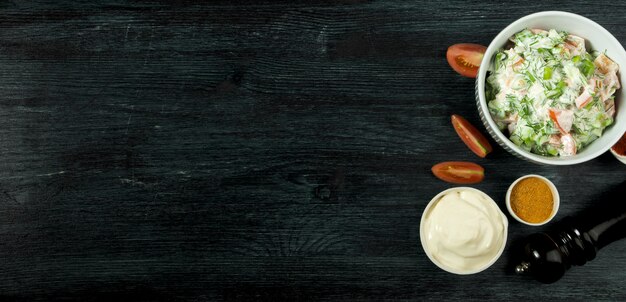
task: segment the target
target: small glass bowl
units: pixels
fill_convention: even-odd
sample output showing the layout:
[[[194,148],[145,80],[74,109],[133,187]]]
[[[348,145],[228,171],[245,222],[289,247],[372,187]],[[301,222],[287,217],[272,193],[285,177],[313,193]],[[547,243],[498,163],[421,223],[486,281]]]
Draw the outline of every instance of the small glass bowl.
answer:
[[[518,221],[524,224],[534,226],[538,226],[543,225],[552,220],[558,211],[560,203],[560,199],[558,191],[555,186],[551,181],[544,177],[539,175],[534,174],[530,174],[521,177],[514,181],[510,186],[507,191],[506,196],[506,206],[511,216]],[[550,189],[552,193],[553,199],[553,208],[552,212],[548,218],[544,221],[539,223],[534,223],[528,222],[520,218],[512,209],[511,204],[510,196],[513,189],[521,180],[532,177],[538,178],[543,181],[547,184]]]

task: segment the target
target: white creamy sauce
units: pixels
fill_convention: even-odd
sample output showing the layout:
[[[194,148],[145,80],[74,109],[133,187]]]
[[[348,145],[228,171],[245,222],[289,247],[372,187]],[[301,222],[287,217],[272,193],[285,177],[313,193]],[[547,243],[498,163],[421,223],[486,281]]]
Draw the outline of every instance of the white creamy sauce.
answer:
[[[434,259],[443,265],[457,271],[470,271],[480,269],[497,257],[506,239],[506,229],[507,221],[497,206],[490,200],[478,193],[470,190],[457,190],[446,194],[433,204],[427,213],[424,213],[425,217],[422,234],[425,247]]]

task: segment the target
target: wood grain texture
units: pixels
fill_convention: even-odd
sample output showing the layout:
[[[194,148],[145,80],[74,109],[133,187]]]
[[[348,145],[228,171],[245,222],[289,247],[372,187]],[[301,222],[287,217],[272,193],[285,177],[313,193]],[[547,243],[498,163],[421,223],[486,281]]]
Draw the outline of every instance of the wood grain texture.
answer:
[[[548,287],[513,275],[508,265],[510,244],[499,261],[487,271],[472,276],[456,276],[441,271],[427,259],[419,243],[419,220],[428,200],[451,185],[436,180],[428,171],[433,164],[445,160],[472,160],[486,167],[487,179],[474,187],[489,193],[504,210],[503,198],[508,185],[521,174],[536,173],[550,178],[560,190],[562,204],[556,219],[585,210],[604,190],[625,180],[625,167],[608,154],[576,167],[546,167],[523,162],[497,147],[490,159],[477,159],[457,138],[448,120],[456,112],[479,126],[473,93],[473,81],[456,75],[445,62],[445,50],[451,43],[468,42],[487,44],[505,25],[530,12],[559,9],[582,14],[603,25],[622,42],[626,42],[626,5],[619,2],[578,1],[557,5],[517,1],[503,5],[477,1],[337,1],[215,1],[203,4],[198,1],[7,1],[0,3],[0,221],[0,294],[6,300],[108,300],[169,301],[309,300],[324,301],[361,300],[571,300],[626,300],[626,243],[621,241],[603,249],[591,264],[573,269],[559,282]],[[511,243],[539,230],[511,221],[509,235]]]

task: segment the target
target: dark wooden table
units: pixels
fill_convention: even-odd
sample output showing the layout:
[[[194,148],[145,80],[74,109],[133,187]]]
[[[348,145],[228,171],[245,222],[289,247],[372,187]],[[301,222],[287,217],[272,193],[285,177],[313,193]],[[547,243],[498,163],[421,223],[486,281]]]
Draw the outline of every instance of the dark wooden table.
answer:
[[[479,159],[462,144],[449,124],[449,116],[456,112],[479,126],[472,79],[462,78],[449,68],[444,56],[448,45],[461,42],[488,44],[501,29],[519,17],[536,11],[557,9],[580,13],[602,24],[621,41],[626,43],[626,5],[618,1],[580,1],[558,6],[518,1],[504,5],[479,1],[342,1],[287,1],[213,1],[208,5],[194,1],[2,1],[0,5],[0,294],[4,298],[28,301],[48,299],[174,301],[254,300],[291,301],[492,299],[507,300],[626,300],[626,240],[603,249],[595,261],[573,269],[557,284],[545,285],[513,275],[508,264],[512,250],[509,244],[500,260],[488,270],[475,275],[457,276],[442,271],[428,260],[419,244],[419,221],[425,205],[436,193],[453,186],[435,179],[428,170],[435,163],[447,160],[470,160],[485,166],[486,180],[475,186],[492,196],[504,210],[504,192],[515,178],[531,172],[549,177],[560,189],[562,204],[556,220],[585,210],[602,192],[624,180],[626,168],[608,154],[581,165],[566,167],[539,166],[517,159],[498,147],[488,159]],[[545,228],[522,225],[510,219],[509,243]]]

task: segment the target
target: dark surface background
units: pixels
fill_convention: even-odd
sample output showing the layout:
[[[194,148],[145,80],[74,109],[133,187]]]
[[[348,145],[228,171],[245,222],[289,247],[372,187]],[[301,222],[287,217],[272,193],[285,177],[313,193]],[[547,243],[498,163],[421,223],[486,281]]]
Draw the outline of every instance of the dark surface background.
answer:
[[[22,300],[70,299],[83,300],[317,300],[321,301],[364,300],[481,299],[626,300],[626,240],[604,248],[592,263],[572,269],[560,282],[548,286],[515,276],[508,266],[512,251],[509,243],[501,259],[487,271],[465,277],[443,272],[428,260],[419,244],[419,221],[426,203],[439,192],[452,186],[433,177],[428,169],[439,161],[469,159],[486,167],[486,180],[475,186],[492,196],[504,210],[504,193],[513,179],[531,172],[549,177],[560,189],[562,204],[556,219],[585,210],[604,191],[626,179],[626,168],[607,153],[585,164],[569,167],[540,166],[519,160],[498,147],[488,159],[479,159],[460,142],[448,120],[454,112],[480,126],[474,101],[473,80],[458,76],[447,64],[444,53],[449,45],[461,42],[488,44],[502,28],[521,16],[537,11],[557,9],[583,14],[604,26],[621,41],[626,43],[626,5],[618,1],[579,1],[557,6],[519,1],[504,5],[479,1],[343,1],[280,1],[213,1],[204,5],[194,1],[0,1],[0,296]],[[510,219],[509,242],[546,228],[525,226]]]

